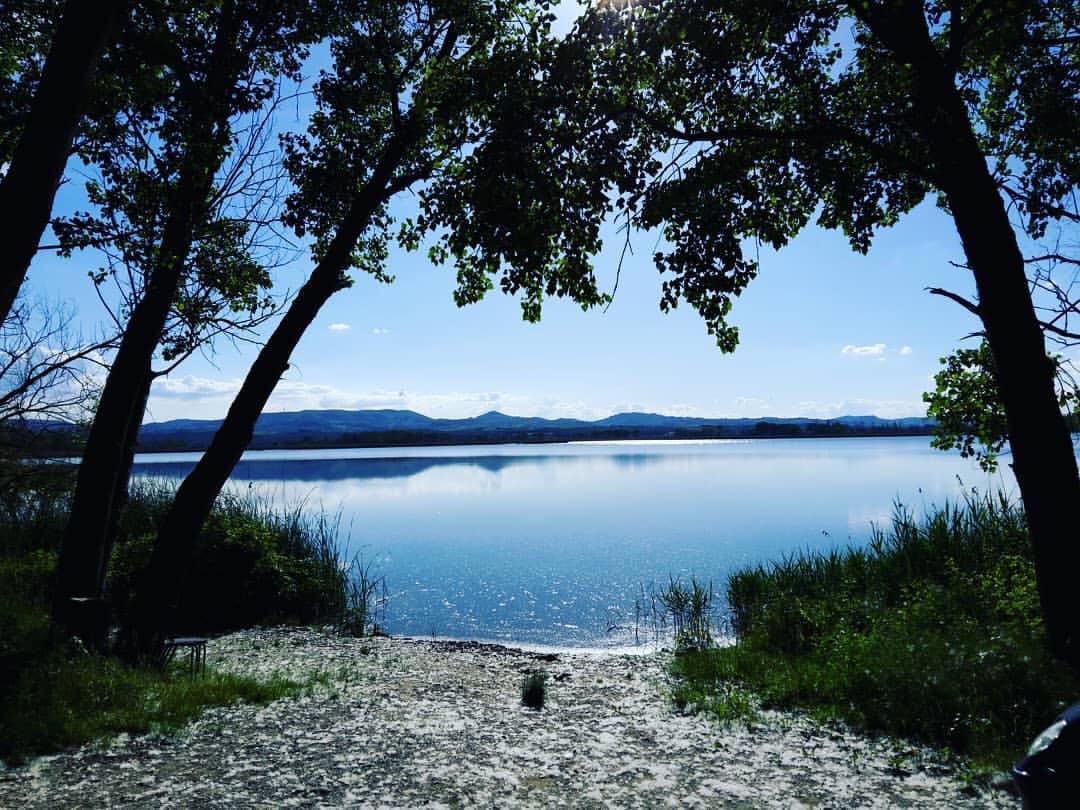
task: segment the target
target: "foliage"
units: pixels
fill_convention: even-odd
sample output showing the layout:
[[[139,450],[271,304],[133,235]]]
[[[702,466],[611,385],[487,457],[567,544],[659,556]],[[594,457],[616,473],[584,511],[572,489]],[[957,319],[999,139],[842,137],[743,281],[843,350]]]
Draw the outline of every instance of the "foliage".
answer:
[[[0,18],[0,166],[5,166],[10,160],[25,124],[56,21],[62,8],[61,0],[19,0],[5,5],[4,13]]]
[[[940,361],[944,368],[935,375],[936,390],[924,394],[928,415],[939,420],[932,445],[944,450],[958,449],[965,459],[974,455],[982,468],[990,473],[997,468],[997,456],[1006,443],[1008,436],[1006,414],[1000,399],[994,377],[993,356],[984,340],[977,349],[961,349]],[[1050,356],[1047,360],[1055,366],[1059,404],[1062,408],[1075,411],[1080,389],[1059,356]]]
[[[1005,500],[971,495],[962,506],[946,506],[917,521],[899,506],[888,532],[876,529],[867,547],[826,554],[802,554],[732,574],[727,596],[739,642],[731,648],[687,654],[675,663],[684,699],[721,712],[730,712],[734,693],[736,710],[747,687],[767,706],[806,707],[820,717],[840,718],[870,729],[950,748],[983,764],[1003,768],[1018,756],[1033,736],[1076,695],[1080,681],[1048,653],[1023,513]]]
[[[160,355],[168,364],[177,361],[220,333],[243,333],[273,312],[268,265],[281,245],[273,230],[281,165],[269,143],[271,119],[281,82],[296,78],[311,43],[320,37],[329,17],[336,19],[337,3],[301,4],[293,0],[214,2],[187,0],[181,3],[145,3],[129,23],[120,41],[103,59],[95,98],[79,143],[79,157],[91,170],[85,189],[90,208],[57,219],[53,224],[62,256],[81,249],[94,249],[104,263],[89,275],[97,286],[114,281],[121,303],[112,313],[115,322],[124,324],[150,285],[157,267],[178,259],[184,277],[161,338]],[[209,184],[194,179],[206,175],[215,179]]]
[[[313,517],[305,515],[302,504],[283,514],[255,497],[221,494],[197,541],[195,553],[174,615],[170,632],[219,632],[253,625],[286,622],[308,623],[337,621],[346,607],[346,575],[339,564],[337,545],[339,521],[323,513]],[[122,626],[151,553],[157,526],[171,503],[172,489],[164,485],[143,484],[135,486],[113,555],[107,592],[118,621]]]
[[[502,291],[521,296],[526,319],[537,320],[543,294],[569,295],[587,305],[599,301],[585,251],[570,259],[555,228],[575,229],[575,222],[563,217],[558,195],[527,206],[504,175],[478,193],[497,193],[488,202],[516,220],[511,231],[500,218],[484,235],[501,243],[496,254],[473,229],[484,226],[483,218],[458,216],[473,191],[464,188],[489,178],[472,174],[473,154],[498,139],[502,122],[522,116],[539,69],[552,47],[550,1],[472,0],[450,4],[371,3],[359,13],[349,34],[332,40],[335,70],[324,75],[314,89],[319,106],[305,135],[285,135],[286,165],[297,190],[289,196],[286,222],[302,237],[312,237],[316,260],[348,248],[350,265],[383,281],[393,280],[385,266],[396,223],[387,206],[392,195],[420,183],[421,214],[401,223],[395,234],[403,245],[416,250],[430,233],[436,236],[428,254],[436,261],[454,260],[459,282],[455,297],[460,305],[480,298],[493,286],[487,275],[502,275]],[[598,248],[596,224],[578,223],[593,234],[591,247]],[[503,266],[502,251],[513,251]],[[351,283],[342,273],[341,287]]]
[[[727,319],[734,300],[759,271],[754,252],[762,245],[779,249],[811,222],[843,231],[856,251],[866,252],[874,235],[939,188],[942,159],[926,130],[929,110],[913,67],[878,35],[885,5],[794,2],[696,4],[676,1],[638,4],[624,13],[600,7],[586,14],[566,40],[537,49],[535,72],[515,75],[495,107],[491,125],[478,131],[458,170],[423,189],[421,227],[452,229],[432,252],[434,259],[452,259],[459,270],[459,304],[475,300],[494,285],[488,278],[504,269],[503,290],[528,289],[526,316],[537,318],[543,293],[569,293],[585,306],[602,302],[587,260],[600,246],[597,225],[606,215],[640,228],[659,228],[663,237],[654,258],[665,279],[661,306],[668,310],[684,300],[698,310],[723,351],[734,350],[739,334]],[[1080,124],[1080,75],[1073,50],[1060,43],[1080,26],[1073,3],[1055,2],[1026,6],[1014,15],[997,17],[978,4],[915,3],[930,22],[929,45],[947,53],[955,85],[1002,186],[1008,186],[1024,213],[1028,232],[1038,237],[1063,211],[1078,180],[1072,134]]]
[[[932,445],[943,450],[958,448],[965,459],[974,455],[983,469],[989,472],[996,470],[996,457],[1007,440],[1007,417],[999,397],[993,375],[993,358],[987,342],[983,341],[977,349],[961,349],[940,360],[944,368],[935,375],[936,391],[924,394],[928,416],[939,420]]]

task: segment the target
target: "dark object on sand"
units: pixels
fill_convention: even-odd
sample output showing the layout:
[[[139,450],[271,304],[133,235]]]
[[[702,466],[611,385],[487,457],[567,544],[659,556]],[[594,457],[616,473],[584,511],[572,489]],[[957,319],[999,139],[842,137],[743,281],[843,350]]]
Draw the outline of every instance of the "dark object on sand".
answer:
[[[1014,765],[1012,771],[1013,778],[1023,798],[1025,809],[1038,810],[1080,806],[1080,702],[1063,711],[1054,723],[1037,736],[1025,757]]]
[[[546,699],[547,683],[547,672],[543,670],[533,670],[526,673],[523,677],[521,695],[522,704],[531,709],[539,710],[543,708]]]

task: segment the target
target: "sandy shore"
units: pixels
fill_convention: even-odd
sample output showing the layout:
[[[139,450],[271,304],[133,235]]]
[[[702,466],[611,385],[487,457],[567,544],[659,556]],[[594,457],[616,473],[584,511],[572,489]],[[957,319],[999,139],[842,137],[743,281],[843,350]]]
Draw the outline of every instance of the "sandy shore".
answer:
[[[0,808],[134,807],[139,808],[404,807],[701,807],[774,808],[1017,807],[1019,802],[1003,791],[972,793],[930,753],[819,726],[795,714],[767,713],[754,725],[724,727],[704,717],[679,715],[669,703],[665,653],[646,656],[543,655],[493,646],[399,639],[345,639],[310,630],[249,630],[210,642],[209,664],[220,669],[259,676],[277,672],[299,679],[321,675],[311,694],[261,707],[238,705],[210,710],[176,736],[122,737],[0,772]],[[540,667],[550,675],[547,706],[540,713],[520,706],[521,674]]]

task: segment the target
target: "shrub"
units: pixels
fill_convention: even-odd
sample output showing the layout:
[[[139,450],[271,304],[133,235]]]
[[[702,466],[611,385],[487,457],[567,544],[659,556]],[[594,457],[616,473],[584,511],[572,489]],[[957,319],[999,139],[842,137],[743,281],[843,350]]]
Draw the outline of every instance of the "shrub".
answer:
[[[340,565],[337,548],[339,521],[323,513],[308,517],[300,506],[282,514],[256,497],[222,493],[201,532],[174,618],[176,632],[220,632],[257,624],[291,622],[338,622],[345,609],[346,577]],[[110,602],[123,625],[131,598],[152,551],[157,522],[164,514],[172,497],[170,488],[154,484],[136,485],[124,521],[121,538],[113,550],[108,587]]]
[[[867,728],[950,748],[988,766],[1003,767],[1018,756],[1036,733],[1080,692],[1080,681],[1047,651],[1023,512],[1003,498],[970,496],[959,506],[948,505],[918,521],[899,505],[889,530],[874,530],[868,548],[799,555],[734,573],[728,582],[728,597],[738,641],[734,647],[681,656],[674,666],[685,695],[713,694],[721,701],[732,682],[752,687],[766,705],[806,707],[821,717],[839,717]]]

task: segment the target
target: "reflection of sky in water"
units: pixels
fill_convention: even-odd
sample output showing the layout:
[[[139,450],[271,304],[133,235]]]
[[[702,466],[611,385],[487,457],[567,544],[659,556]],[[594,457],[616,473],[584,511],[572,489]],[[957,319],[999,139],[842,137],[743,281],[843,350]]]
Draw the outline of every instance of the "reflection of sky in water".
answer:
[[[1014,486],[1008,473],[989,479],[970,461],[929,449],[927,438],[889,438],[678,443],[624,443],[268,452],[246,454],[231,478],[234,488],[254,487],[280,504],[306,503],[342,514],[349,556],[360,551],[386,579],[393,597],[387,616],[390,632],[550,644],[591,644],[622,637],[609,628],[634,624],[634,602],[643,584],[666,582],[670,575],[712,579],[719,591],[730,568],[800,549],[865,542],[871,522],[887,522],[897,498],[915,511],[961,496],[963,487]],[[191,467],[195,455],[140,455],[134,472],[141,476],[179,478]]]

